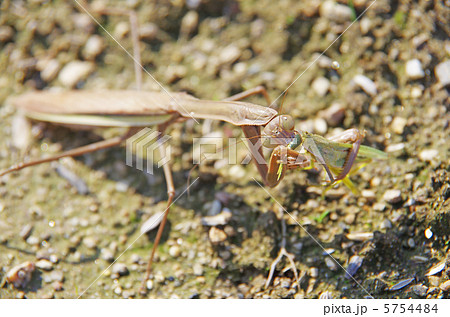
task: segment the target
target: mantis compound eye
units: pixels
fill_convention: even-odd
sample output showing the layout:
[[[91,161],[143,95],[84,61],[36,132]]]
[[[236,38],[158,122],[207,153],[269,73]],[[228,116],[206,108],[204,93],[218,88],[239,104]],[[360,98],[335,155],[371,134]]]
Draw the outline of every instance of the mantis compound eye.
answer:
[[[280,115],[281,124],[281,128],[285,130],[290,131],[294,130],[295,126],[295,123],[292,117],[288,115],[282,115],[281,117]]]

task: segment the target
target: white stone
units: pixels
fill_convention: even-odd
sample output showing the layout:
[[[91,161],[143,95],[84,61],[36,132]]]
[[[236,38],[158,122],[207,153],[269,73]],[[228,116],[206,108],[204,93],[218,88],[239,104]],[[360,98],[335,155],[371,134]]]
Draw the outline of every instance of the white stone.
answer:
[[[103,50],[105,45],[103,37],[102,37],[98,35],[92,35],[87,41],[84,47],[83,52],[83,56],[87,59],[93,59],[100,54]]]
[[[330,82],[327,78],[323,77],[318,77],[313,81],[311,85],[313,90],[317,93],[316,94],[322,97],[326,95],[330,87]]]
[[[406,62],[406,75],[411,79],[419,79],[424,77],[425,75],[424,71],[423,70],[421,62],[417,59],[413,59]]]
[[[240,57],[241,53],[240,49],[236,46],[231,44],[223,49],[220,54],[219,56],[219,60],[224,64],[229,63],[231,63],[235,61]]]
[[[47,260],[44,259],[37,261],[36,264],[35,263],[36,267],[42,270],[49,271],[53,269],[53,263]]]
[[[349,6],[339,4],[334,1],[327,1],[323,2],[320,8],[320,13],[321,17],[324,17],[328,19],[336,22],[341,23],[348,21],[351,21],[353,14],[353,12]]]
[[[397,134],[402,134],[407,123],[407,119],[406,119],[402,117],[395,117],[392,122],[391,125],[391,129]]]
[[[422,161],[431,161],[439,154],[438,150],[434,149],[425,149],[427,150],[422,150],[419,154],[419,159]]]
[[[86,79],[91,72],[93,72],[95,67],[93,63],[89,62],[77,61],[72,61],[65,65],[59,74],[58,78],[65,87],[72,88],[80,81]]]
[[[375,96],[377,93],[377,89],[375,84],[372,80],[367,77],[363,75],[356,75],[355,77],[354,75],[353,81],[365,92],[371,96]]]
[[[390,189],[392,190],[388,190],[384,193],[383,198],[386,201],[392,204],[394,204],[399,202],[402,200],[401,191],[397,189]]]
[[[40,74],[41,78],[46,82],[50,82],[51,81],[57,76],[61,66],[57,59],[52,59],[45,63],[45,65]]]
[[[435,67],[435,74],[440,83],[444,86],[446,86],[450,84],[450,60],[448,60],[439,64]]]

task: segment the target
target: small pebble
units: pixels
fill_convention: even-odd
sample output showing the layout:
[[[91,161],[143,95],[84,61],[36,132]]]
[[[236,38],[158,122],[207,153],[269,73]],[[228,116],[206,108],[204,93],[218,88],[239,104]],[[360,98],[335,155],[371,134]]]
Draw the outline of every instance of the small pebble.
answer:
[[[42,260],[37,261],[35,265],[36,265],[36,267],[42,270],[49,271],[53,269],[53,263],[45,259],[40,259]]]
[[[152,290],[153,288],[153,284],[154,286],[153,280],[149,280],[146,282],[146,286],[148,290]]]
[[[204,269],[203,271],[203,267],[200,263],[196,263],[193,265],[193,269],[194,275],[199,276],[203,275]]]
[[[359,25],[360,23],[360,28],[361,32],[363,35],[367,34],[370,30],[372,26],[372,22],[370,18],[366,17],[365,17],[361,19]]]
[[[208,216],[213,216],[218,215],[221,211],[222,207],[222,203],[218,200],[216,199],[212,202],[211,206],[208,211]]]
[[[229,170],[229,175],[236,179],[242,179],[245,175],[246,172],[245,171],[240,165],[233,165]]]
[[[354,223],[356,219],[356,215],[354,214],[347,214],[344,218],[344,222],[348,224],[352,224]]]
[[[418,156],[421,161],[427,161],[427,162],[431,161],[439,154],[438,150],[434,149],[427,149],[421,151]]]
[[[110,250],[107,248],[102,248],[100,254],[101,258],[106,261],[109,262],[113,262],[114,260],[114,253]]]
[[[343,107],[340,103],[336,102],[334,102],[330,107],[318,113],[326,121],[329,126],[334,126],[332,127],[339,125],[343,120],[345,116],[345,107]]]
[[[395,133],[400,135],[402,134],[407,123],[407,119],[406,119],[402,117],[395,117],[392,122],[391,124],[391,128]]]
[[[72,88],[80,81],[85,79],[93,72],[95,67],[93,63],[89,62],[79,61],[71,61],[63,67],[59,74],[58,78],[65,87]]]
[[[156,273],[154,277],[156,282],[161,283],[163,283],[165,281],[165,277],[161,271],[160,271],[156,272]]]
[[[376,196],[374,192],[370,190],[365,190],[367,189],[361,191],[361,193],[362,197],[366,198],[369,201],[374,201],[376,200]]]
[[[416,99],[420,98],[422,96],[423,90],[422,88],[415,86],[416,87],[412,87],[411,90],[410,94],[411,98]]]
[[[64,289],[63,284],[63,283],[59,281],[56,281],[52,283],[52,288],[56,291],[62,291]]]
[[[447,280],[447,281],[439,285],[439,287],[442,291],[447,292],[449,292],[450,290],[450,280]]]
[[[310,270],[310,276],[313,278],[317,278],[319,275],[319,269],[315,267],[311,267]]]
[[[129,189],[129,185],[128,184],[124,182],[118,181],[115,186],[116,187],[116,191],[123,193],[127,191]]]
[[[321,4],[319,12],[321,17],[324,17],[332,21],[339,23],[343,23],[351,20],[353,16],[353,12],[349,6],[336,3],[335,1],[326,1]]]
[[[372,80],[367,77],[363,75],[357,75],[353,77],[353,81],[365,92],[369,95],[371,96],[375,96],[377,93],[377,89],[375,84]]]
[[[121,21],[115,25],[115,28],[113,32],[113,36],[116,38],[122,39],[123,38],[130,32],[130,23],[125,21]]]
[[[338,269],[338,265],[336,263],[332,258],[328,257],[327,257],[324,259],[325,263],[330,270],[332,271],[336,271]]]
[[[136,292],[133,290],[125,290],[122,295],[124,299],[126,299],[131,298],[136,296]]]
[[[414,282],[414,278],[410,278],[402,280],[388,289],[391,291],[396,291],[401,289],[405,287],[411,283],[413,280]]]
[[[26,239],[30,236],[33,229],[33,226],[29,224],[27,224],[20,230],[19,235],[23,240],[28,240]]]
[[[34,236],[29,236],[31,237],[27,238],[26,242],[31,245],[39,245],[40,243],[40,242],[39,238],[38,238]]]
[[[71,186],[75,188],[79,194],[84,195],[88,194],[89,190],[86,183],[76,174],[68,168],[61,164],[57,164],[56,166],[56,170],[58,174],[69,182]]]
[[[114,291],[115,294],[120,295],[122,294],[122,288],[119,286],[115,288]]]
[[[318,77],[312,82],[311,86],[318,96],[322,97],[326,95],[330,87],[330,82],[327,78],[323,77]]]
[[[135,253],[131,255],[130,259],[132,263],[134,263],[139,264],[142,259],[138,254]]]
[[[225,211],[225,210],[219,214],[212,216],[202,217],[202,224],[206,226],[216,226],[223,225],[227,224],[232,217],[232,213],[229,211]]]
[[[333,254],[336,250],[333,248],[326,248],[322,253],[322,255],[329,255]]]
[[[14,35],[14,30],[11,26],[7,25],[2,25],[4,26],[0,26],[0,42],[5,42],[11,40]]]
[[[49,260],[53,263],[55,264],[59,262],[59,259],[57,255],[56,254],[52,254],[49,256]]]
[[[376,211],[384,211],[386,209],[386,205],[383,203],[376,203],[373,205],[373,209]]]
[[[429,269],[425,276],[432,276],[439,273],[444,270],[446,266],[446,262],[444,261],[443,261],[435,265]]]
[[[40,73],[41,78],[46,82],[50,82],[54,79],[55,79],[59,72],[61,68],[61,66],[57,59],[51,59],[45,63],[45,65],[42,69]]]
[[[64,281],[64,275],[62,271],[58,270],[54,270],[48,274],[50,280],[53,282],[55,281],[62,282]]]
[[[92,249],[96,249],[98,244],[98,240],[96,238],[92,237],[86,237],[83,239],[83,243],[87,248]]]
[[[181,250],[179,246],[175,245],[169,248],[169,255],[175,258],[180,256],[181,254]]]
[[[26,294],[22,291],[19,291],[16,296],[16,299],[24,299],[26,298]]]
[[[239,58],[241,54],[241,50],[236,46],[232,44],[230,44],[230,45],[226,47],[220,52],[219,59],[222,64],[224,64],[231,63],[235,61]]]
[[[429,261],[429,258],[427,257],[415,255],[415,256],[412,257],[412,259],[414,262],[421,263],[425,263]]]
[[[431,229],[429,228],[427,228],[424,232],[426,238],[429,239],[433,236],[433,233]]]
[[[358,270],[361,266],[363,262],[363,258],[359,256],[355,255],[350,258],[348,266],[346,272],[345,277],[348,279],[355,275]]]
[[[314,132],[322,135],[326,133],[328,128],[327,126],[327,122],[323,119],[321,118],[317,118],[313,120],[314,124]]]
[[[152,23],[146,23],[142,25],[139,30],[139,34],[140,38],[147,40],[152,40],[156,38],[159,31],[159,27],[156,24]]]
[[[424,77],[425,75],[424,71],[423,70],[421,62],[417,59],[413,59],[406,62],[406,75],[411,79],[419,79]]]
[[[112,267],[111,269],[113,274],[117,274],[120,276],[125,276],[129,274],[129,271],[126,265],[122,263],[115,263]]]
[[[440,285],[441,281],[441,279],[439,277],[435,276],[430,276],[429,275],[428,280],[431,286],[438,287]],[[429,291],[427,292],[430,292],[430,288]]]
[[[356,241],[363,241],[372,240],[374,235],[373,232],[359,232],[354,233],[350,233],[346,234],[346,236],[349,240]]]
[[[415,248],[416,245],[414,240],[413,238],[409,238],[407,244],[408,242],[408,246],[411,248]]]
[[[185,37],[190,35],[197,27],[199,19],[199,16],[197,12],[193,10],[189,11],[188,11],[181,21],[180,34]]]
[[[153,215],[143,223],[140,229],[140,233],[143,234],[148,232],[156,228],[160,224],[163,219],[164,212],[160,212]]]
[[[418,296],[421,297],[425,297],[427,294],[428,288],[426,286],[419,284],[417,285],[412,286],[411,290]]]
[[[381,222],[380,227],[380,229],[388,229],[392,228],[392,224],[390,220],[389,219],[385,219]]]
[[[103,50],[105,46],[104,40],[102,36],[96,35],[92,35],[88,39],[82,52],[84,58],[88,60],[92,60],[100,54]]]
[[[394,204],[400,202],[402,199],[401,191],[396,189],[390,189],[392,190],[388,190],[384,193],[383,198],[385,201],[391,204]]]
[[[29,147],[31,139],[31,130],[32,130],[30,121],[24,115],[18,114],[13,117],[11,125],[11,129],[12,143],[15,148],[24,151]],[[22,238],[25,239],[27,238]]]
[[[213,243],[219,243],[224,242],[227,238],[227,237],[226,233],[222,230],[215,227],[211,227],[209,234],[210,241]]]
[[[405,148],[405,144],[403,143],[395,143],[397,144],[392,144],[387,146],[386,148],[386,152],[390,153],[400,151],[404,149]]]
[[[328,69],[332,67],[333,61],[332,59],[324,55],[321,55],[317,53],[312,56],[312,59],[316,60],[317,57],[317,64],[319,67]]]
[[[448,60],[439,64],[435,67],[435,74],[440,83],[441,83],[444,87],[450,85],[450,60]]]

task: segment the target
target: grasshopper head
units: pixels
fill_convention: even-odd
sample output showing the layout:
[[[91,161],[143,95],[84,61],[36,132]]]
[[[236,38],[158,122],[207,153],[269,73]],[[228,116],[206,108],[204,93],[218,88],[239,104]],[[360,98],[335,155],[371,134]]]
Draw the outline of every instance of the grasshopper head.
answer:
[[[263,146],[270,148],[274,148],[280,145],[286,145],[290,143],[295,136],[295,123],[292,117],[288,115],[280,115],[271,120],[266,126],[263,131],[262,135],[264,138]]]

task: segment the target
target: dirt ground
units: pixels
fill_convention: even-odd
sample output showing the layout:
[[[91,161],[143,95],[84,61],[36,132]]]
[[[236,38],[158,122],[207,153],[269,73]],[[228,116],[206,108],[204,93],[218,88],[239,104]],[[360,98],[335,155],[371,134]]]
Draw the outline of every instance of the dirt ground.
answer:
[[[125,8],[137,12],[142,66],[170,92],[185,91],[200,99],[219,100],[261,84],[266,87],[272,100],[280,106],[282,92],[289,87],[281,112],[294,117],[297,129],[328,136],[352,127],[366,131],[363,144],[387,152],[389,160],[372,162],[350,177],[360,192],[355,195],[343,184],[324,193],[325,173],[314,170],[292,170],[275,189],[262,189],[262,181],[253,164],[229,166],[222,158],[193,169],[192,139],[207,136],[242,137],[241,128],[222,122],[188,120],[169,128],[176,196],[148,286],[148,298],[322,298],[450,298],[450,233],[449,106],[450,8],[441,1],[312,1],[250,1],[175,0],[171,1],[110,1],[78,2],[96,18],[100,26],[74,1],[21,1],[3,0],[0,6],[0,171],[15,163],[56,153],[121,133],[120,129],[81,131],[21,119],[7,98],[37,89],[137,89],[133,61],[124,50],[133,53],[128,17],[98,14],[101,8]],[[152,176],[125,164],[126,148],[114,148],[25,169],[0,177],[0,298],[138,298],[146,263],[156,232],[140,237],[140,227],[150,216],[164,210],[167,197],[163,172],[158,168]],[[264,288],[271,264],[282,246],[284,222],[286,249],[294,258],[298,281],[285,257],[276,267],[270,287]],[[26,261],[34,263],[30,279],[18,287],[6,282],[7,272]],[[162,90],[150,76],[143,74],[144,90]],[[204,222],[219,213],[231,216],[212,227]],[[266,106],[264,98],[253,96],[244,100]],[[238,158],[243,159],[247,150],[238,149]],[[195,182],[186,193],[188,177]],[[343,268],[353,274],[354,279],[348,278]],[[72,175],[63,177],[64,170]]]

